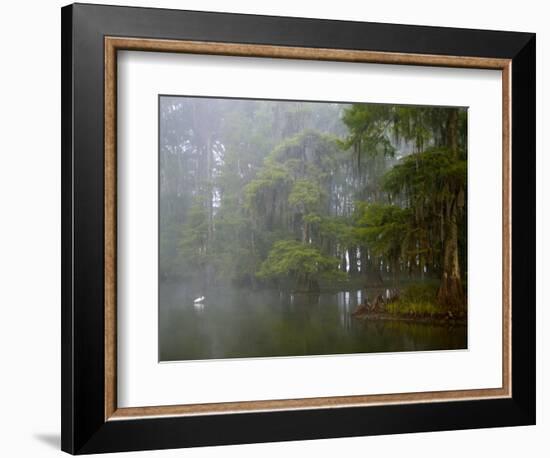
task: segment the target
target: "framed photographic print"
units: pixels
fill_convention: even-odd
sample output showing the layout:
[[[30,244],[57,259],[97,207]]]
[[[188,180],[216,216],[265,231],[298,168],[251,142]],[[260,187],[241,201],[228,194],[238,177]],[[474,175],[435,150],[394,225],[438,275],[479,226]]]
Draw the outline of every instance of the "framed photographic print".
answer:
[[[535,34],[77,4],[62,8],[62,449],[74,454],[535,424]]]

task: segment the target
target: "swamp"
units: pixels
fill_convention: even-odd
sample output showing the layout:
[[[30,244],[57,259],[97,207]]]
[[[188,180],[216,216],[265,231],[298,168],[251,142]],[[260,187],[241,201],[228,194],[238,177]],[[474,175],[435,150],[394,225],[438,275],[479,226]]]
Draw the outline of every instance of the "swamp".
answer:
[[[173,96],[160,96],[159,104],[159,361],[466,349],[467,342],[467,108]]]

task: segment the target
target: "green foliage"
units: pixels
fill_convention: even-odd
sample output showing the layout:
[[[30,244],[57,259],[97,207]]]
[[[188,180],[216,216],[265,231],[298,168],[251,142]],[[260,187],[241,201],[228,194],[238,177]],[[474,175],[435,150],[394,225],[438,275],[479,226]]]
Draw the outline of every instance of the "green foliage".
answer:
[[[229,205],[223,207],[215,216],[215,236],[212,246],[212,251],[215,255],[211,259],[212,263],[214,264],[217,276],[221,278],[230,279],[238,283],[244,282],[253,277],[256,270],[261,261],[258,253],[250,250],[250,241],[253,235],[248,218],[235,206]]]
[[[438,288],[438,284],[433,282],[428,282],[424,283],[417,283],[409,285],[404,291],[401,295],[401,300],[412,302],[416,301],[423,302],[431,302],[435,303]]]
[[[408,229],[403,233],[403,256],[411,260],[418,261],[423,264],[436,262],[441,255],[445,238],[445,230],[449,230],[449,213],[452,206],[456,207],[457,217],[461,218],[464,207],[464,199],[466,183],[467,165],[466,161],[456,156],[447,148],[432,148],[424,152],[413,154],[403,158],[391,169],[384,176],[382,180],[383,189],[391,195],[397,201],[401,200],[409,211]],[[465,225],[462,219],[456,221],[461,227]]]
[[[383,186],[386,191],[396,194],[403,191],[415,201],[428,199],[439,200],[446,198],[449,193],[454,193],[457,188],[464,187],[466,182],[467,164],[465,160],[454,157],[447,148],[432,148],[424,152],[407,156],[386,173],[383,179]]]
[[[322,218],[319,226],[320,234],[324,237],[332,240],[344,246],[350,245],[356,242],[354,226],[353,225],[350,218],[334,216],[327,216]]]
[[[360,165],[362,156],[372,157],[381,154],[391,156],[396,152],[390,138],[390,130],[394,117],[394,109],[391,105],[367,104],[354,104],[344,112],[343,120],[349,130],[349,134],[342,144],[345,149],[353,148],[357,157],[358,164]]]
[[[442,314],[440,309],[434,302],[420,301],[409,301],[397,300],[386,305],[386,311],[391,314],[404,316],[425,317],[432,317]]]
[[[245,188],[245,200],[247,208],[260,215],[264,215],[270,210],[269,206],[269,202],[282,198],[287,198],[289,185],[291,184],[291,179],[288,168],[283,164],[278,163],[272,160],[267,160],[264,166],[258,174],[257,178],[253,179]]]
[[[245,188],[245,205],[255,227],[264,233],[277,231],[286,233],[288,237],[312,239],[312,233],[322,221],[322,214],[326,212],[328,194],[326,189],[330,187],[331,176],[338,167],[340,151],[333,137],[312,131],[305,131],[285,140],[268,155],[257,175]]]
[[[303,216],[303,221],[308,224],[311,225],[316,225],[320,224],[323,220],[322,217],[315,213],[309,213]]]
[[[288,202],[290,206],[295,208],[302,212],[310,212],[317,209],[320,203],[323,192],[319,184],[313,181],[305,179],[300,179],[294,182],[292,189],[288,197]]]
[[[373,203],[357,202],[356,207],[354,235],[362,244],[368,246],[372,249],[375,254],[385,256],[394,261],[398,261],[403,249],[403,244],[407,239],[407,235],[410,230],[410,221],[411,211],[394,205],[389,205]]]
[[[436,298],[437,290],[437,285],[427,283],[425,284],[413,284],[406,288],[402,295],[396,300],[386,305],[386,311],[392,314],[410,316],[427,316],[431,317],[440,315],[444,312],[437,304]]]
[[[394,136],[396,140],[403,139],[414,144],[416,152],[421,152],[429,145],[435,143],[441,143],[444,138],[445,123],[447,115],[449,109],[444,107],[438,107],[394,106],[394,122],[392,128]]]
[[[316,104],[312,103],[163,97],[161,101],[160,164],[160,278],[199,278],[203,281],[232,281],[253,286],[278,284],[281,288],[295,280],[302,285],[323,281],[334,282],[363,273],[383,275],[400,272],[416,275],[441,270],[444,233],[450,225],[449,208],[459,208],[458,216],[464,215],[466,187],[466,110],[441,107],[421,107],[372,104]],[[461,253],[465,253],[466,230],[463,219],[455,218],[459,227]]]
[[[322,254],[320,250],[310,245],[303,244],[299,242],[291,240],[277,241],[271,249],[267,258],[261,265],[260,269],[257,274],[258,278],[263,279],[290,279],[294,278],[301,282],[317,281],[322,279],[331,280],[341,279],[345,275],[337,270],[338,266],[338,259]]]
[[[208,235],[208,215],[204,206],[197,202],[189,209],[187,222],[182,227],[179,248],[179,253],[180,265],[183,270],[188,270],[192,271],[204,267],[208,255],[207,251]]]

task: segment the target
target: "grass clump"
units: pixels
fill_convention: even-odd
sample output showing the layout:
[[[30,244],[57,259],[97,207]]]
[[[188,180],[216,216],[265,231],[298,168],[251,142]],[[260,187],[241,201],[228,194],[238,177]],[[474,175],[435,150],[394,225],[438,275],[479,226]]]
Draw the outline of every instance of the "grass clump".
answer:
[[[406,316],[433,317],[444,313],[437,304],[436,298],[437,290],[437,285],[431,284],[413,284],[406,288],[400,297],[386,305],[386,311],[391,314]]]
[[[441,313],[441,310],[434,304],[430,302],[423,301],[419,302],[406,302],[401,299],[397,300],[397,301],[390,303],[386,306],[386,311],[391,314],[399,315],[422,316],[435,316]]]

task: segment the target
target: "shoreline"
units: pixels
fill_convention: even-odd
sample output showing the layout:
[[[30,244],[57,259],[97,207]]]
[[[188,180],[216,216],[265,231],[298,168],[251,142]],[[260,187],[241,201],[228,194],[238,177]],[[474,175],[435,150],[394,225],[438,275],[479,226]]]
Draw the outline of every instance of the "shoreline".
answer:
[[[399,315],[383,312],[366,312],[368,313],[352,314],[353,318],[363,321],[369,320],[374,321],[401,321],[421,324],[442,325],[454,326],[456,325],[467,326],[467,318],[449,318],[447,315],[434,317],[427,316],[423,317],[418,317],[403,315]]]

